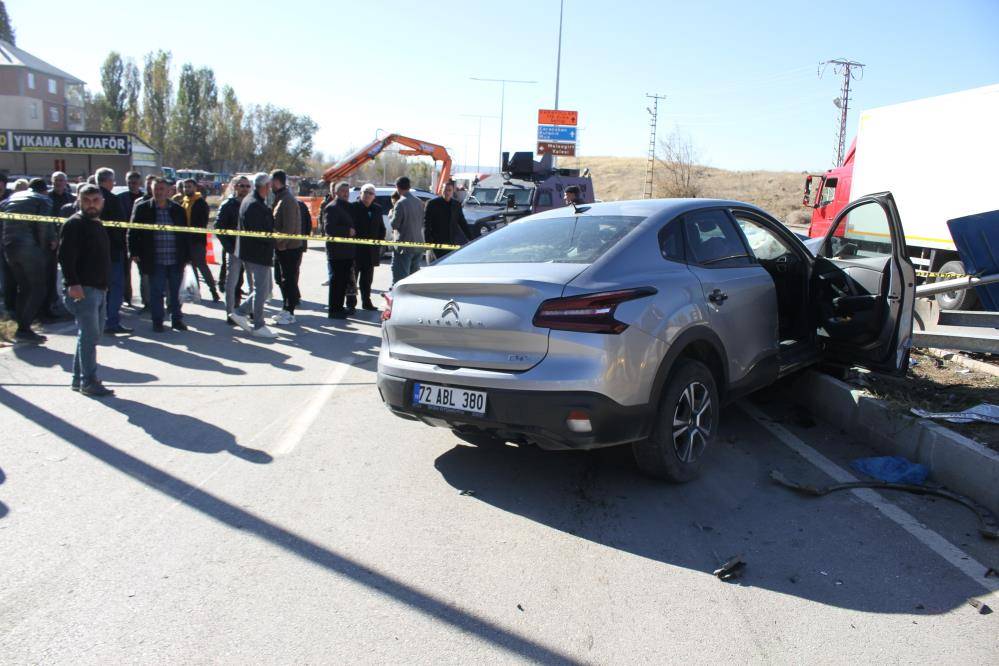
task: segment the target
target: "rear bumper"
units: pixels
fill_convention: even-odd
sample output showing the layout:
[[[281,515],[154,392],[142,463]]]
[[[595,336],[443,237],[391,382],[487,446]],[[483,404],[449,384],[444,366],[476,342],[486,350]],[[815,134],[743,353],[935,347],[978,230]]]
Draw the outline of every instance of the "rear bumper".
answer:
[[[428,425],[449,428],[472,433],[486,433],[512,441],[535,444],[546,449],[590,449],[617,445],[641,440],[649,435],[655,414],[648,406],[624,406],[605,396],[595,393],[566,391],[562,392],[499,389],[431,380],[433,384],[486,391],[488,395],[485,416],[436,411],[412,403],[413,380],[379,372],[377,380],[378,389],[387,407],[396,415],[411,420],[418,420]],[[586,410],[589,414],[593,430],[589,433],[576,433],[567,429],[566,418],[571,410]]]

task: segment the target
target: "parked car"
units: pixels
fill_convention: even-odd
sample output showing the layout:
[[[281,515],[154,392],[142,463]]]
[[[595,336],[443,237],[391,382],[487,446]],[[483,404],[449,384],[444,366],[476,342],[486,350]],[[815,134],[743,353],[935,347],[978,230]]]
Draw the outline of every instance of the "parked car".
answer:
[[[398,416],[452,429],[460,436],[480,441],[509,441],[556,449],[582,449],[629,444],[642,471],[677,483],[694,478],[717,435],[721,403],[770,384],[785,375],[823,360],[851,364],[891,373],[904,373],[908,366],[915,278],[892,195],[885,193],[859,199],[845,208],[815,254],[771,215],[752,205],[733,201],[689,199],[616,202],[554,210],[527,217],[480,238],[395,285],[384,318],[377,384],[385,404]]]
[[[392,208],[391,196],[397,189],[393,187],[376,187],[376,195],[375,202],[381,206],[383,213],[383,221],[386,231],[386,239],[391,239],[391,224],[388,215]],[[431,192],[423,190],[412,189],[411,192],[424,203],[438,196]],[[360,187],[356,186],[351,189],[348,199],[352,202],[359,200],[360,191]],[[383,250],[383,254],[391,254],[391,247],[386,245]]]

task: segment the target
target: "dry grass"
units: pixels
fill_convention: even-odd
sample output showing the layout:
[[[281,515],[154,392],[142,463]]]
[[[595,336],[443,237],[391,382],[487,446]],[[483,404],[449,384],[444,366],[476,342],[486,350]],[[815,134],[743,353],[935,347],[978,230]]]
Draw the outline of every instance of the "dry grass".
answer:
[[[745,171],[727,171],[710,167],[702,167],[700,183],[703,197],[732,199],[751,203],[761,207],[788,224],[807,224],[809,210],[801,205],[805,174],[798,172]],[[562,158],[558,165],[570,168],[590,168],[596,194],[600,200],[609,201],[642,198],[646,173],[646,160],[642,158],[598,157]],[[663,170],[657,163],[656,194],[664,189],[659,177]]]
[[[0,319],[0,346],[5,346],[13,343],[14,335],[17,327],[15,322],[10,319]]]

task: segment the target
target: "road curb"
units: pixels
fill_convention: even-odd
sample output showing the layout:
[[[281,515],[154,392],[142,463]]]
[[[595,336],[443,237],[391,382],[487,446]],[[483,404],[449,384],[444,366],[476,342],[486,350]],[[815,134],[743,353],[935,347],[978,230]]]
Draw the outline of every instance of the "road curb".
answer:
[[[933,481],[971,498],[999,514],[999,454],[976,442],[929,420],[903,414],[893,410],[883,401],[830,376],[814,371],[807,371],[794,381],[793,393],[798,401],[814,415],[864,441],[886,455],[899,455],[928,467]]]

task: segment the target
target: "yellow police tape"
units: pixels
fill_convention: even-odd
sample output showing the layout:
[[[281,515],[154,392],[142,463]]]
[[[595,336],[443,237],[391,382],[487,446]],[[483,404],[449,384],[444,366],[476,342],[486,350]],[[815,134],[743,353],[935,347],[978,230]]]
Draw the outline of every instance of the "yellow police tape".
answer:
[[[129,222],[102,221],[103,226],[113,228],[136,229],[201,234],[210,234],[258,238],[300,240],[330,243],[377,246],[390,246],[396,248],[443,250],[458,250],[459,245],[407,242],[325,236],[314,236],[267,232],[244,231],[219,229],[206,229],[198,227],[187,227]],[[42,223],[65,223],[67,218],[47,216],[0,212],[0,220],[11,219]]]
[[[976,277],[972,275],[955,273],[938,273],[921,270],[915,270],[917,276],[927,278],[950,279]]]

